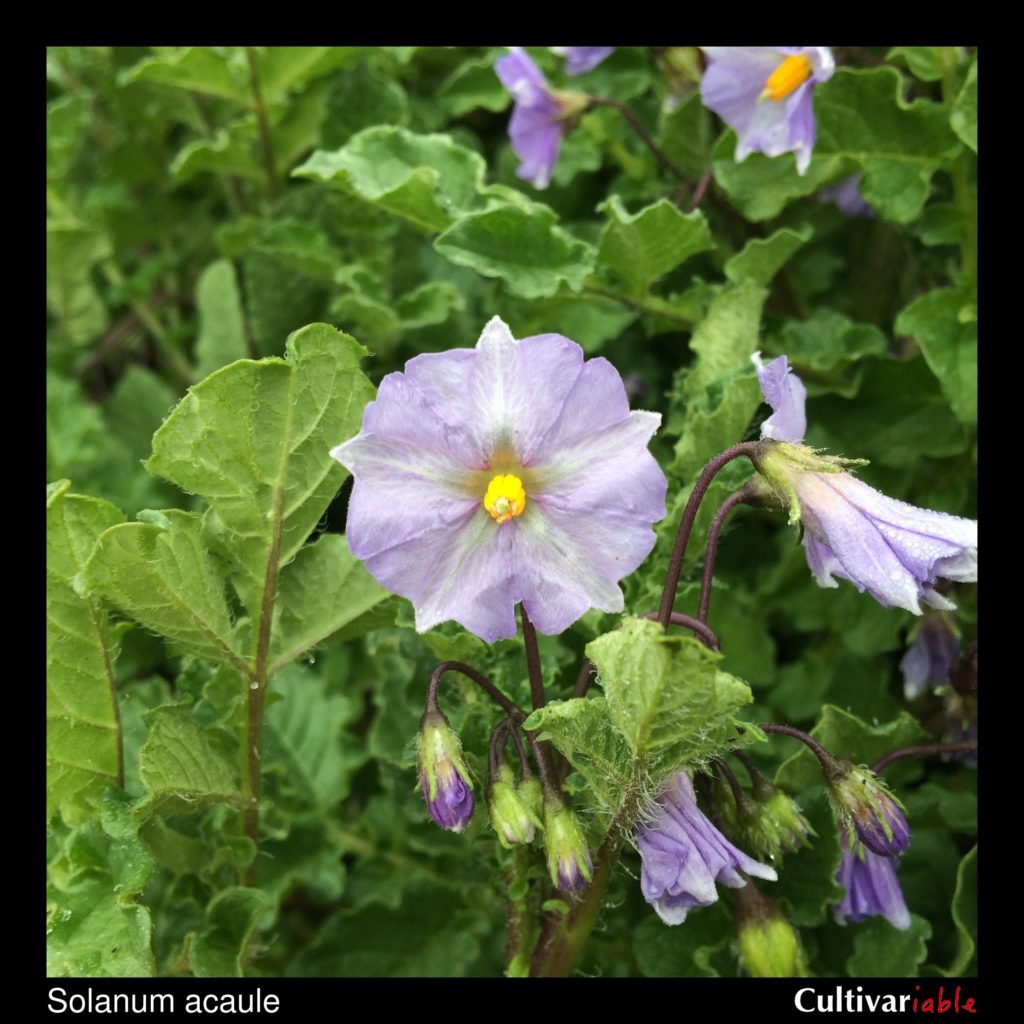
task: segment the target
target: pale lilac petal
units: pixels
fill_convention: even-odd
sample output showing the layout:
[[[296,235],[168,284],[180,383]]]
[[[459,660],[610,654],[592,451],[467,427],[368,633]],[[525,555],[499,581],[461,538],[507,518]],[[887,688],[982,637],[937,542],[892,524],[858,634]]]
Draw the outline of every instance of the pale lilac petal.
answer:
[[[800,378],[790,370],[787,357],[783,355],[764,365],[758,351],[752,358],[757,370],[758,379],[765,401],[773,410],[773,414],[761,424],[761,437],[783,441],[801,441],[806,433],[806,388]]]
[[[841,566],[833,553],[826,543],[816,538],[812,533],[805,531],[803,539],[803,544],[809,567],[817,583],[824,588],[837,588],[838,584],[833,577],[848,579],[842,570]]]
[[[607,46],[603,47],[565,47],[566,64],[565,68],[567,73],[572,76],[581,75],[591,70],[613,53],[616,47]]]
[[[789,152],[795,152],[798,173],[805,173],[810,161],[816,133],[812,102],[812,85],[829,79],[834,71],[834,60],[828,47],[704,47],[709,62],[701,83],[702,102],[737,132],[738,140],[734,159],[741,162],[753,151],[773,157]],[[811,76],[790,95],[779,101],[760,99],[771,75],[788,56],[804,55],[810,62]]]
[[[857,173],[821,190],[818,195],[819,199],[823,202],[833,202],[848,217],[869,219],[875,217],[875,211],[863,198],[860,191],[860,183],[863,178],[863,174]]]
[[[959,641],[945,616],[928,613],[923,619],[914,640],[899,663],[904,679],[904,695],[909,700],[919,697],[930,688],[948,685],[953,664],[959,650]]]
[[[882,916],[897,929],[903,930],[910,926],[911,920],[896,874],[897,857],[880,856],[854,841],[854,852],[850,851],[850,840],[844,838],[842,857],[836,880],[845,888],[844,897],[835,910],[835,918],[840,925],[850,921],[857,923],[871,916]]]
[[[495,63],[495,70],[502,83],[511,94],[516,102],[530,105],[539,102],[546,93],[547,83],[542,73],[534,62],[521,47],[511,47],[509,54],[498,59]]]
[[[540,190],[548,185],[556,163],[563,134],[563,127],[559,120],[561,113],[559,106],[549,92],[543,75],[529,56],[520,47],[513,47],[508,55],[498,59],[495,64],[495,72],[516,101],[508,129],[512,147],[521,162],[516,172],[519,177],[529,181]]]

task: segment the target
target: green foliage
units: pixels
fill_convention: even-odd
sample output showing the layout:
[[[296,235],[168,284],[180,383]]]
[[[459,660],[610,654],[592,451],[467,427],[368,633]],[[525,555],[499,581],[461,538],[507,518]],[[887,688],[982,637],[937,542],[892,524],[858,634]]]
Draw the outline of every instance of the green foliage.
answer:
[[[557,331],[606,359],[624,376],[631,406],[663,415],[650,450],[669,478],[666,513],[648,559],[623,582],[626,617],[590,611],[560,636],[539,638],[547,705],[529,715],[597,853],[607,838],[623,850],[574,969],[583,975],[736,977],[740,972],[729,888],[678,927],[664,926],[639,892],[635,817],[669,772],[693,771],[701,809],[720,825],[718,757],[749,787],[736,747],[794,797],[815,831],[809,844],[774,860],[779,880],[762,886],[797,929],[814,976],[958,976],[977,972],[977,780],[970,766],[934,759],[902,759],[885,771],[914,831],[898,872],[913,924],[900,932],[878,918],[837,926],[839,839],[816,759],[796,741],[762,733],[754,723],[780,720],[806,729],[836,754],[866,764],[901,746],[942,741],[954,698],[941,692],[905,702],[899,665],[915,620],[848,585],[819,589],[793,530],[771,509],[735,508],[720,533],[708,623],[722,643],[719,656],[679,629],[636,617],[657,608],[681,514],[703,466],[727,447],[756,437],[765,407],[750,355],[786,356],[809,390],[807,444],[870,462],[858,475],[891,496],[958,515],[974,516],[977,407],[977,51],[969,47],[836,48],[837,73],[812,89],[818,139],[805,176],[790,153],[735,162],[736,134],[702,105],[698,49],[621,47],[585,76],[568,77],[561,54],[528,48],[551,86],[627,103],[636,122],[599,103],[560,122],[560,156],[543,193],[520,179],[507,131],[514,100],[493,70],[504,47],[50,47],[47,52],[47,520],[47,956],[51,976],[472,976],[528,973],[535,935],[584,906],[551,889],[540,844],[504,851],[486,821],[487,741],[504,713],[457,671],[444,675],[438,700],[464,747],[478,809],[461,835],[436,828],[418,792],[416,741],[428,678],[440,660],[464,661],[483,673],[525,712],[533,706],[521,639],[488,644],[450,622],[417,635],[410,603],[384,591],[347,547],[348,480],[329,450],[356,434],[379,379],[420,355],[471,346],[495,313],[520,337]],[[711,517],[754,470],[739,458],[714,478],[694,522],[674,608],[695,615]],[[855,173],[875,218],[851,218],[817,193]],[[966,645],[976,637],[975,588],[955,584],[953,619]],[[508,897],[532,920],[506,969]],[[584,656],[598,667],[586,698],[571,697]]]

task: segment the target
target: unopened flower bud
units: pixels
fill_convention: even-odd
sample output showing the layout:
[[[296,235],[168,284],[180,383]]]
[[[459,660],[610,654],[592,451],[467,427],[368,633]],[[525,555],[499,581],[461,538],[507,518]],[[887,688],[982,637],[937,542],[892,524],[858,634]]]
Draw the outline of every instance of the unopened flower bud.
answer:
[[[752,881],[736,891],[734,916],[737,933],[740,961],[751,977],[808,977],[809,973],[801,948],[798,934],[776,903],[758,890]]]
[[[518,792],[520,796],[537,819],[539,825],[544,813],[544,802],[542,785],[537,777],[531,775],[521,779],[518,785]]]
[[[758,778],[754,787],[754,800],[744,800],[738,818],[739,831],[746,845],[752,848],[757,855],[773,859],[785,851],[793,851],[807,844],[807,836],[815,833],[795,802],[783,791],[762,778]]]
[[[469,772],[464,760],[461,743],[456,733],[452,730],[443,714],[435,710],[428,710],[422,718],[419,738],[418,757],[421,790],[430,815],[440,827],[460,833],[470,821],[474,808],[474,800]]]
[[[544,839],[549,872],[552,882],[559,890],[572,892],[584,888],[592,877],[592,862],[585,836],[578,818],[569,806],[556,794],[548,794],[544,800]]]
[[[532,842],[538,829],[543,827],[542,822],[523,797],[516,785],[513,771],[508,765],[502,764],[498,771],[497,777],[491,780],[488,793],[488,806],[492,824],[502,845],[507,848]]]
[[[844,771],[829,780],[831,795],[842,818],[852,824],[859,838],[868,849],[881,856],[898,856],[906,850],[910,840],[910,831],[901,807],[885,786],[884,782],[868,769],[847,764]]]

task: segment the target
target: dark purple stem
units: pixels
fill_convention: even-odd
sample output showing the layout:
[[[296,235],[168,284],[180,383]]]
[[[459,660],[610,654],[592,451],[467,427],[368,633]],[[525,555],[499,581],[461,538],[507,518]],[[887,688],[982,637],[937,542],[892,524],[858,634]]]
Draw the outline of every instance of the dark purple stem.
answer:
[[[688,206],[688,212],[691,212],[699,206],[705,195],[712,178],[713,174],[711,165],[709,165],[696,185]]]
[[[449,671],[455,671],[465,676],[482,688],[498,705],[502,707],[515,722],[522,722],[526,717],[525,713],[499,690],[487,677],[470,666],[456,661],[446,661],[438,665],[432,673],[429,681],[426,705],[427,713],[438,712],[437,697],[439,683],[442,675]]]
[[[831,780],[845,774],[841,761],[805,732],[790,726],[770,723],[761,723],[760,728],[765,732],[789,736],[799,740],[807,746],[819,760],[827,780]]]
[[[872,772],[879,773],[895,761],[907,758],[921,758],[945,754],[977,752],[978,746],[977,739],[953,742],[913,746],[893,751],[879,759],[872,767]]]
[[[524,643],[530,683],[532,705],[534,709],[542,708],[546,702],[536,632],[529,618],[524,604],[520,604],[521,617],[524,636]]]
[[[754,458],[762,446],[760,442],[742,442],[731,447],[712,459],[704,468],[694,487],[683,513],[672,554],[658,615],[659,622],[666,631],[669,625],[687,545],[701,501],[716,474],[729,462],[739,457]]]
[[[704,622],[683,613],[674,612],[670,613],[669,625],[676,625],[689,629],[699,636],[707,647],[716,652],[720,650],[720,642],[713,630]],[[659,612],[649,612],[640,617],[649,620],[658,620]]]
[[[703,623],[707,622],[711,596],[711,589],[719,537],[720,533],[729,514],[736,505],[744,502],[749,497],[749,490],[745,485],[727,497],[716,513],[709,530],[705,554],[698,613],[698,619]]]

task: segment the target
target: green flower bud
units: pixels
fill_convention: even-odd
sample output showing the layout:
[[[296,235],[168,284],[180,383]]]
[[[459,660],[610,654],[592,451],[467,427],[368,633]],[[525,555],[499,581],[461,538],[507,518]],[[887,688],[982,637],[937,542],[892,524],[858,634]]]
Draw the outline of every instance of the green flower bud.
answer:
[[[736,891],[734,916],[738,940],[739,959],[748,974],[753,977],[806,977],[810,975],[801,948],[798,934],[776,903],[760,892],[751,881]]]
[[[875,854],[889,857],[901,855],[906,849],[910,840],[910,831],[899,802],[888,790],[883,781],[867,768],[854,766],[846,762],[841,762],[841,770],[828,780],[832,798],[841,819],[854,827],[860,840]]]
[[[488,793],[488,806],[492,824],[502,845],[507,848],[532,842],[538,829],[543,827],[542,821],[525,800],[516,785],[512,769],[503,763],[499,769],[497,778],[491,780]]]
[[[583,829],[576,815],[560,797],[550,793],[544,799],[544,840],[550,878],[558,889],[571,892],[583,889],[592,878],[592,862]]]
[[[474,807],[470,775],[464,759],[460,740],[441,713],[435,710],[426,712],[421,719],[418,749],[419,779],[421,791],[431,817],[440,827],[461,833],[470,820]]]

